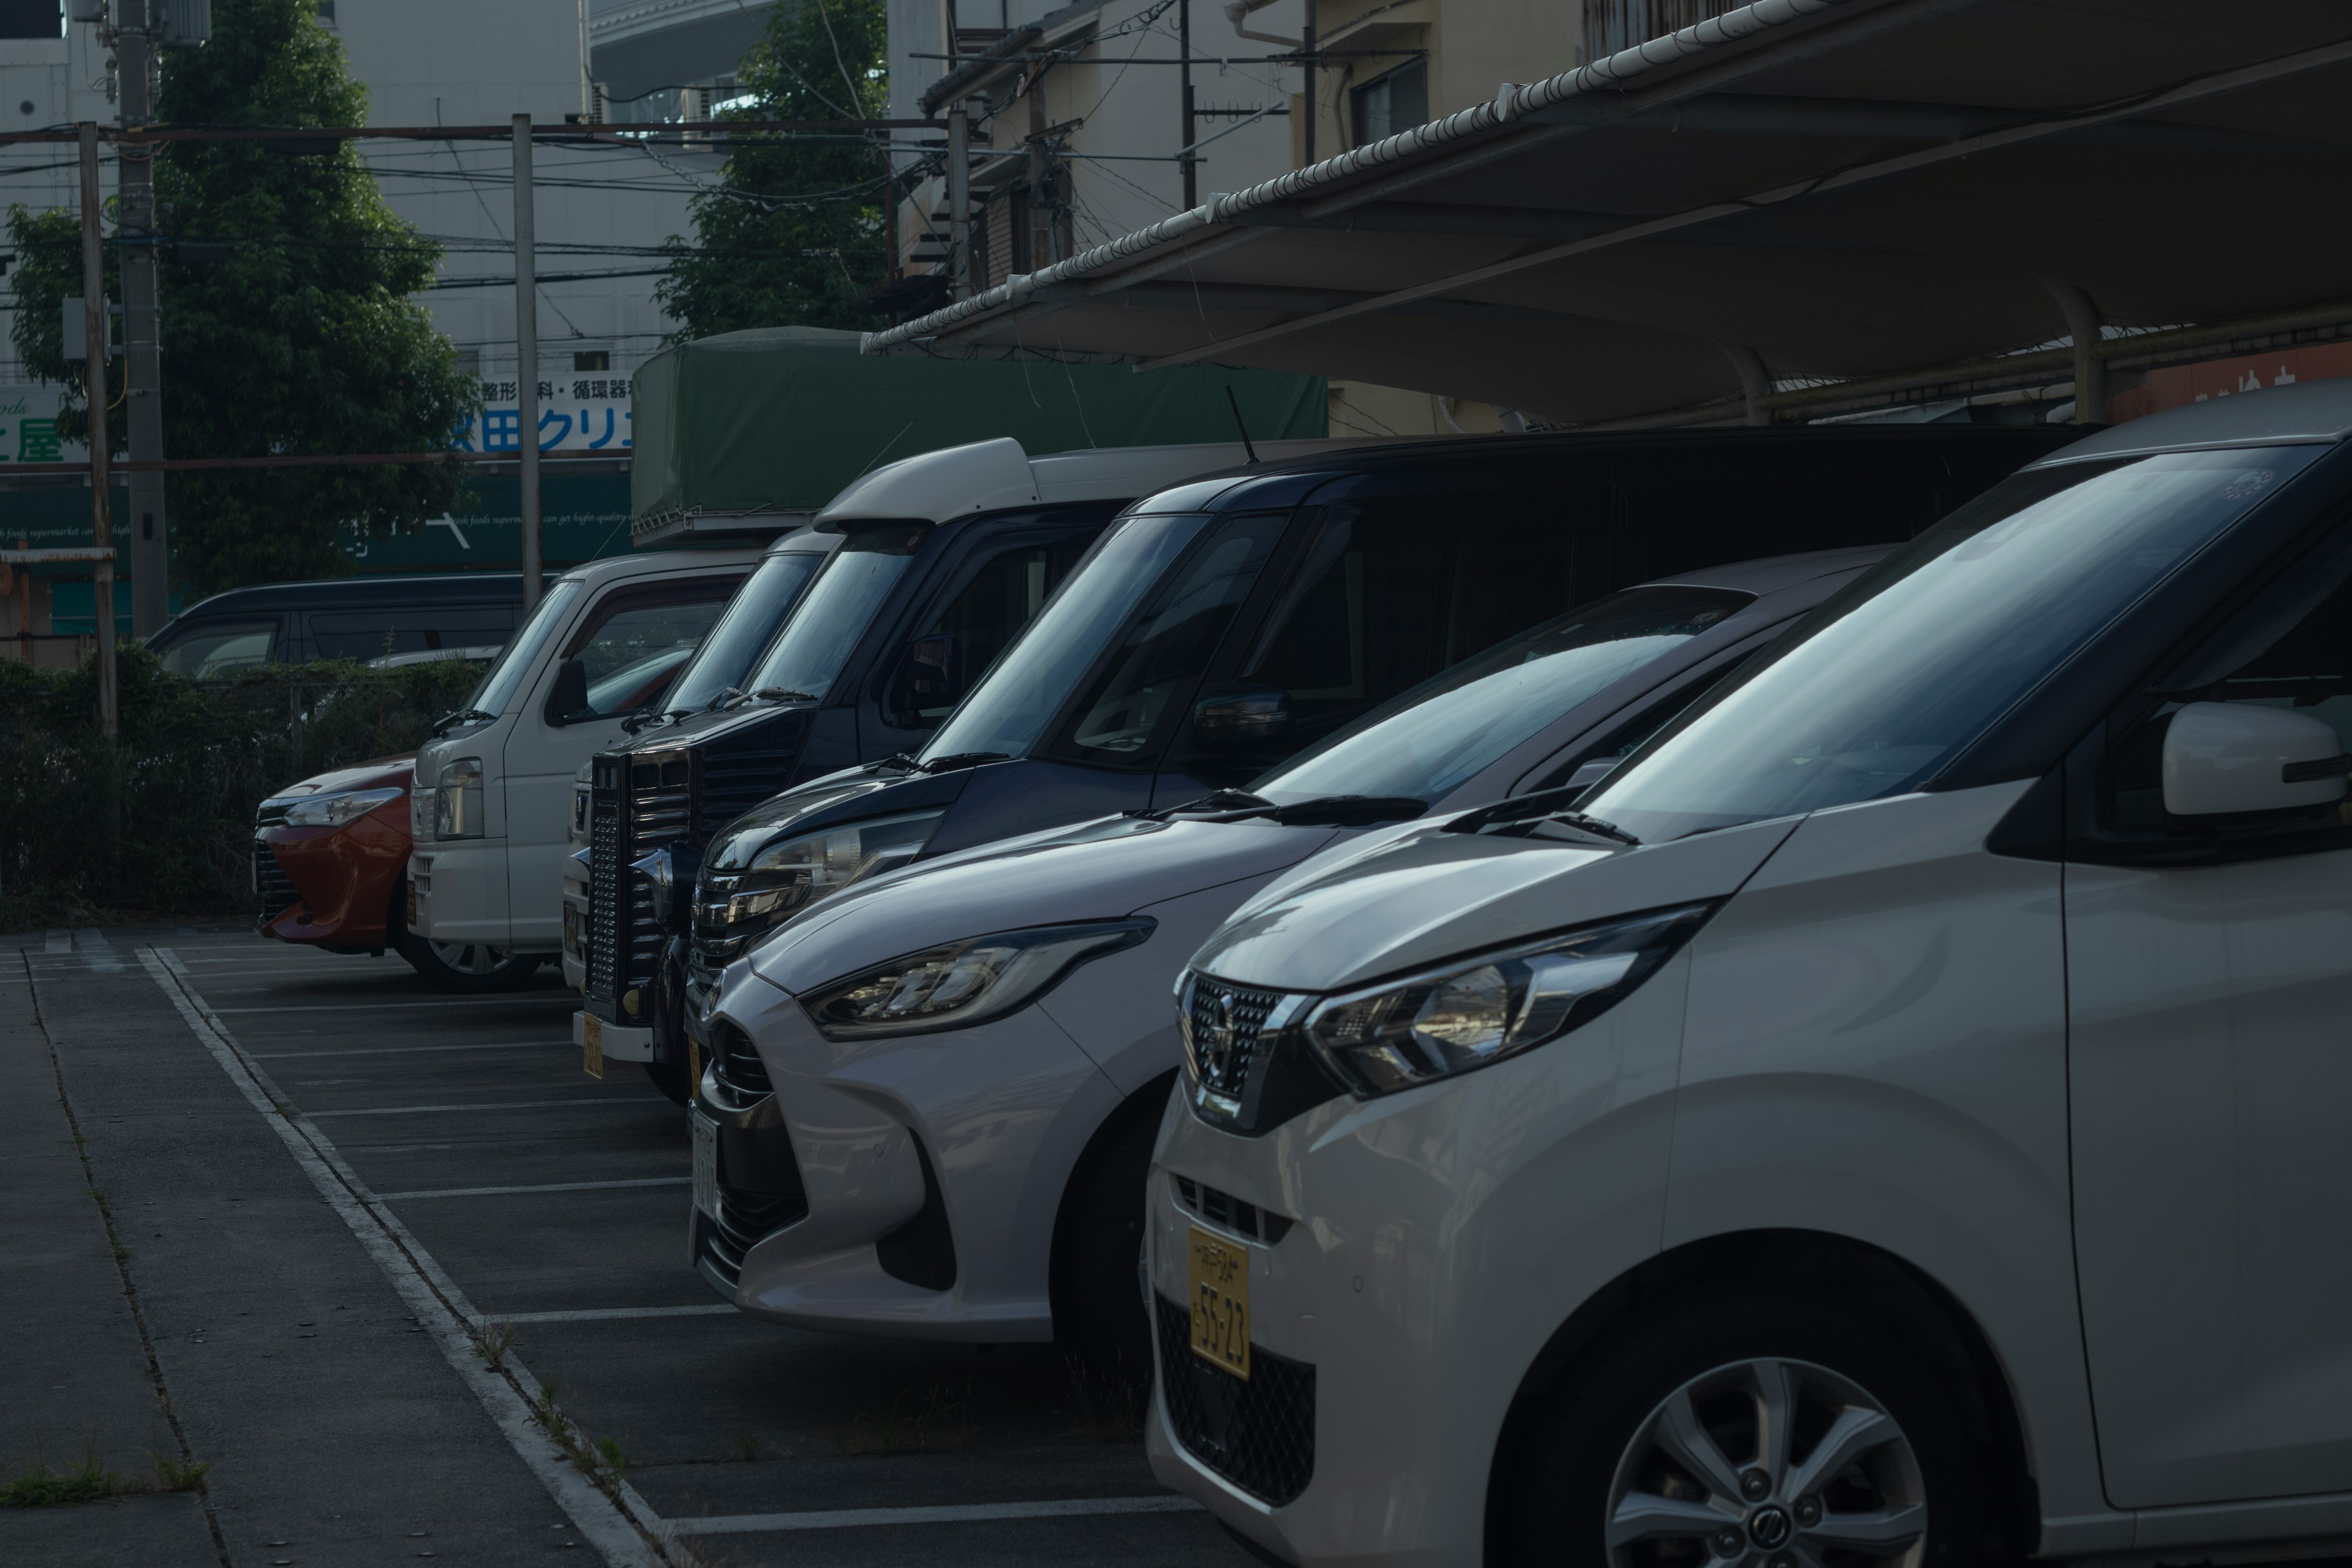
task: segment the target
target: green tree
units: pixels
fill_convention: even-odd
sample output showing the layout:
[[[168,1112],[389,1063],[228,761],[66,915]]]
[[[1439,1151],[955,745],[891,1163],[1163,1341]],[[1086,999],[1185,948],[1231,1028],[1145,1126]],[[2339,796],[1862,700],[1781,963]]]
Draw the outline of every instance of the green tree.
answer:
[[[752,327],[792,325],[862,328],[887,324],[887,316],[866,301],[887,272],[887,163],[884,154],[853,131],[833,133],[746,134],[732,146],[720,184],[692,202],[695,239],[673,237],[666,243],[671,268],[656,292],[668,312],[685,323],[677,341]],[[772,7],[765,37],[746,54],[738,69],[739,87],[750,101],[722,113],[722,121],[872,119],[887,114],[886,16],[883,0],[802,0]]]
[[[388,208],[352,142],[281,146],[255,142],[173,142],[156,156],[165,451],[174,458],[441,449],[476,405],[477,388],[413,294],[432,280],[440,251]],[[457,468],[436,465],[174,473],[170,489],[174,580],[199,595],[249,582],[336,574],[350,565],[335,537],[345,522],[372,534],[414,525],[462,503],[464,479]],[[341,44],[317,23],[315,0],[215,0],[213,40],[204,48],[165,53],[157,117],[179,125],[355,127],[365,123],[365,89],[350,79]],[[15,205],[7,222],[21,263],[13,272],[16,347],[33,374],[68,386],[60,433],[79,441],[89,432],[79,372],[62,358],[58,300],[82,294],[78,214],[69,209],[34,213]],[[114,243],[106,261],[109,297],[120,300]],[[120,391],[109,429],[113,450],[122,449]]]

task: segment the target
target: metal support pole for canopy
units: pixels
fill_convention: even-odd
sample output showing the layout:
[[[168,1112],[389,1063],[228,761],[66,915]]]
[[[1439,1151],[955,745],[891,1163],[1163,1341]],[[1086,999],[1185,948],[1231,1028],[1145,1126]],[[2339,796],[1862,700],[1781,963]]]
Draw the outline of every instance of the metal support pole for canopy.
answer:
[[[2061,280],[2044,278],[2042,281],[2058,304],[2072,339],[2075,395],[2074,424],[2105,424],[2106,408],[2105,363],[2095,352],[2101,340],[2101,321],[2096,307],[2084,289]]]
[[[535,300],[535,205],[533,186],[531,117],[526,113],[513,116],[513,184],[518,350],[518,394],[522,589],[524,609],[534,607],[541,596],[542,574],[541,479],[538,386],[539,373]]]

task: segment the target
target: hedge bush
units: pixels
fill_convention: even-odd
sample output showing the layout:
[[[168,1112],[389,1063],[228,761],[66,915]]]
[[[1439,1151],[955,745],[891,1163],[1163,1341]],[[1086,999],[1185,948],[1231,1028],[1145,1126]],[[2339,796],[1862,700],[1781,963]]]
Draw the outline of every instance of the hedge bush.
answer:
[[[257,804],[290,784],[321,772],[414,750],[428,736],[433,718],[460,707],[481,677],[481,666],[457,658],[381,669],[351,660],[260,668],[205,681],[173,674],[142,647],[124,646],[118,665],[119,735],[110,742],[99,733],[95,660],[69,674],[0,660],[0,930],[112,918],[215,917],[244,912],[249,897],[247,859]]]

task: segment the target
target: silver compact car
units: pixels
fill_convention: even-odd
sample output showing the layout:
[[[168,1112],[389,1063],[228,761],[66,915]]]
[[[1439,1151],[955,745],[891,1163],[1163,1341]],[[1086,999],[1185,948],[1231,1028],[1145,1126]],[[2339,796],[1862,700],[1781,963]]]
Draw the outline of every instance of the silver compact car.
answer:
[[[1308,860],[1255,895],[1197,951],[1178,994],[1191,1055],[1153,1159],[1148,1232],[1159,1383],[1147,1436],[1155,1470],[1274,1559],[1306,1564],[1557,1563],[1623,1568],[1910,1568],[2051,1559],[2212,1562],[2340,1552],[2352,1517],[2352,1175],[2342,1131],[2352,1087],[2352,811],[2346,805],[2352,664],[2352,384],[2334,381],[2210,403],[2097,433],[2003,481],[1870,572],[1654,735],[1584,797],[1517,800],[1412,824],[1368,848]]]
[[[1162,998],[1198,942],[1267,879],[1335,842],[1424,814],[1580,789],[1715,679],[1884,553],[1873,548],[1792,556],[1681,575],[1612,595],[1539,626],[1411,689],[1253,784],[1252,788],[1003,841],[866,879],[811,908],[726,971],[698,1026],[714,1054],[699,1082],[693,1261],[708,1281],[748,1312],[804,1326],[986,1342],[1063,1339],[1104,1370],[1139,1378],[1150,1364],[1149,1323],[1138,1289],[1146,1166],[1181,1054]]]

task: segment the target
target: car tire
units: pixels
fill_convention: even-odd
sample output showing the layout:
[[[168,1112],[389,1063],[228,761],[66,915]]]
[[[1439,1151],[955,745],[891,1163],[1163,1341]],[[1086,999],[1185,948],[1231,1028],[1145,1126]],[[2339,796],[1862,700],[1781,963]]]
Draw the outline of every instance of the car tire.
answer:
[[[1150,1321],[1138,1289],[1138,1264],[1144,1240],[1146,1184],[1160,1119],[1155,1106],[1151,1115],[1126,1115],[1074,1173],[1064,1215],[1056,1297],[1057,1327],[1065,1345],[1088,1373],[1108,1384],[1139,1389],[1149,1385],[1152,1364]]]
[[[1632,1329],[1591,1345],[1515,1418],[1499,1454],[1487,1562],[1565,1568],[1661,1568],[1687,1562],[1713,1568],[1785,1568],[1790,1563],[1868,1562],[1872,1568],[1985,1568],[2002,1560],[1988,1513],[1995,1473],[1955,1394],[1911,1347],[1877,1320],[1818,1301],[1729,1284],[1717,1291],[1667,1301]],[[1775,1410],[1792,1411],[1787,1461],[1772,1463],[1769,1439]],[[1838,1422],[1859,1447],[1834,1463],[1821,1445]],[[1701,1527],[1689,1504],[1719,1515],[1721,1523]],[[1850,1543],[1872,1531],[1885,1536],[1866,1552]]]
[[[694,1098],[694,1087],[686,1066],[647,1060],[644,1065],[648,1078],[658,1089],[675,1104],[682,1109],[691,1108]]]
[[[514,989],[526,984],[544,961],[544,955],[518,953],[483,944],[433,942],[411,933],[406,923],[406,885],[404,878],[394,889],[388,921],[394,949],[428,984],[440,990],[461,994],[482,994]]]

